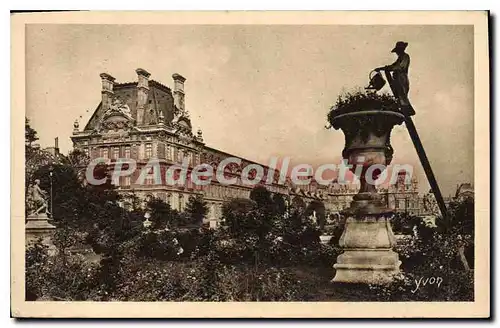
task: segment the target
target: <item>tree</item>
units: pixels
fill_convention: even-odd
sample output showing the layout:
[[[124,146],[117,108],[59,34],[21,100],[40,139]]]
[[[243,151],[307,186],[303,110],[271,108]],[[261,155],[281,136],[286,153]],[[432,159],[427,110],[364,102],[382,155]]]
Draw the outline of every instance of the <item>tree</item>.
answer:
[[[266,248],[268,242],[267,238],[274,229],[277,218],[269,212],[268,207],[259,207],[256,202],[250,199],[236,198],[223,206],[222,215],[226,226],[230,235],[249,246],[248,249],[258,249],[259,252]]]
[[[85,173],[89,163],[90,163],[90,160],[89,156],[85,154],[82,150],[78,149],[73,149],[75,150],[70,151],[66,159],[66,162],[74,168],[77,174],[78,178],[82,183],[85,182]]]
[[[242,236],[245,232],[245,228],[246,224],[241,218],[245,216],[249,212],[253,211],[257,209],[257,204],[252,200],[244,198],[235,198],[230,201],[224,204],[222,208],[222,216],[224,221],[224,225],[228,228],[229,232],[234,236]]]
[[[294,210],[301,211],[301,212],[305,210],[306,206],[306,205],[303,199],[299,196],[295,196],[292,200],[291,206],[293,209]]]
[[[450,203],[448,210],[451,221],[451,230],[456,233],[469,236],[474,236],[474,198],[468,197],[460,201],[456,200]]]
[[[195,196],[190,196],[186,207],[185,211],[188,217],[189,221],[188,223],[197,225],[201,225],[204,219],[208,212],[208,206],[204,199],[202,195],[199,194]]]
[[[121,192],[123,206],[129,210],[129,211],[140,214],[142,221],[142,218],[144,214],[143,201],[133,190],[129,192]]]
[[[280,194],[277,193],[273,195],[272,199],[273,203],[274,211],[276,214],[281,216],[285,214],[287,209],[286,207],[286,203],[284,197]]]
[[[299,209],[292,209],[290,215],[287,219],[283,220],[282,228],[282,232],[283,240],[293,248],[297,248],[308,247],[312,245],[316,245],[319,243],[319,239],[320,233],[318,228],[314,226],[311,220]]]
[[[318,200],[313,200],[307,207],[305,211],[305,216],[308,217],[312,215],[316,216],[317,224],[321,230],[322,229],[323,229],[326,222],[325,212],[326,212],[324,203]]]
[[[471,196],[466,198],[454,200],[449,206],[448,210],[450,218],[450,227],[447,232],[457,240],[457,247],[460,259],[463,264],[464,268],[469,269],[470,267],[474,267],[474,239],[475,221],[474,200]]]
[[[156,197],[154,197],[147,202],[146,206],[151,216],[150,219],[152,222],[151,229],[164,229],[178,223],[179,219],[179,213],[175,210],[171,209],[170,205],[161,199]]]
[[[39,167],[33,174],[33,180],[36,179],[40,180],[40,188],[48,192],[50,206],[52,210],[52,218],[56,221],[75,226],[84,209],[81,205],[85,205],[84,196],[84,189],[77,178],[74,170],[71,166],[59,164],[50,164]]]
[[[57,158],[50,153],[42,150],[32,144],[37,140],[38,140],[37,133],[34,129],[30,127],[29,121],[26,117],[25,124],[25,191],[27,192],[29,185],[34,182],[34,172],[38,170],[41,167],[47,165],[61,164],[60,158]]]
[[[137,215],[120,206],[121,198],[114,187],[109,182],[101,186],[88,185],[84,186],[79,179],[75,167],[63,160],[62,163],[37,166],[33,176],[40,180],[41,189],[50,190],[52,184],[53,204],[52,202],[53,216],[57,229],[54,242],[60,251],[62,261],[66,261],[64,249],[70,249],[80,244],[90,245],[94,251],[102,256],[98,277],[98,283],[109,293],[116,289],[121,273],[121,265],[127,246],[126,242],[133,239],[140,233],[142,226],[136,223]],[[96,170],[96,174],[109,179],[109,173],[104,166],[101,170]]]
[[[32,147],[33,142],[39,140],[36,130],[35,130],[30,126],[29,119],[27,118],[25,118],[25,143],[26,147]]]
[[[258,207],[266,211],[271,211],[273,207],[273,202],[271,197],[271,193],[269,192],[265,186],[260,185],[255,187],[254,187],[250,193],[250,199],[252,200],[256,203]]]

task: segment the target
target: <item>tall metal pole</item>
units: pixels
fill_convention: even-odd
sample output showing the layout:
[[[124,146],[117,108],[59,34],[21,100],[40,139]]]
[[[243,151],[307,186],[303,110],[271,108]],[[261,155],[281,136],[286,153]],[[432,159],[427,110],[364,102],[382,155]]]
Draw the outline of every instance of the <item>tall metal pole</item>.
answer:
[[[51,168],[50,175],[50,212],[52,219],[53,217],[53,181],[52,176],[53,178],[53,172]]]

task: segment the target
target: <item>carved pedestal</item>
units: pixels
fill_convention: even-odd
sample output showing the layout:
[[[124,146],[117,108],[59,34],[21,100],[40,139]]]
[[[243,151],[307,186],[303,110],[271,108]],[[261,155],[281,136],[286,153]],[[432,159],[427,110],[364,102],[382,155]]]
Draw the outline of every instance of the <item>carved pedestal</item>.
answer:
[[[46,214],[42,213],[37,215],[29,215],[27,218],[27,222],[25,226],[25,233],[26,235],[25,240],[26,246],[35,243],[41,238],[43,244],[49,247],[49,254],[54,255],[57,251],[57,250],[52,241],[52,237],[55,231],[56,227],[48,222],[48,218]]]
[[[400,262],[397,253],[391,250],[395,243],[395,238],[387,216],[375,216],[347,217],[345,229],[339,241],[340,246],[344,249],[344,253],[337,257],[337,263],[333,266],[336,270],[336,274],[333,282],[365,283],[376,284],[384,284],[391,281],[393,275],[399,271]]]

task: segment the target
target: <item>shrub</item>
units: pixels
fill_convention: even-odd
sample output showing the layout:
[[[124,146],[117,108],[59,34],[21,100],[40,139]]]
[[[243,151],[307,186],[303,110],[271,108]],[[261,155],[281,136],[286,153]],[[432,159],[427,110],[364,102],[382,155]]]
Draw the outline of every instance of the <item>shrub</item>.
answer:
[[[393,230],[394,233],[399,234],[412,234],[413,232],[413,228],[414,226],[419,224],[420,220],[418,217],[413,216],[409,215],[406,213],[396,213],[391,219],[391,226]]]
[[[179,251],[179,246],[174,242],[175,238],[174,234],[168,231],[163,230],[161,231],[148,231],[142,234],[137,240],[137,255],[148,258],[152,258],[162,260],[170,260],[176,257]]]
[[[54,256],[48,256],[47,247],[39,243],[29,247],[26,251],[26,264],[25,268],[26,286],[26,300],[36,300],[81,301],[91,299],[98,299],[101,292],[98,281],[99,270],[99,266],[95,264],[87,262],[81,255],[70,256],[61,252]]]
[[[474,281],[472,271],[467,271],[460,260],[458,252],[459,246],[465,242],[459,235],[451,234],[443,234],[436,231],[424,239],[411,236],[399,240],[396,249],[402,262],[402,274],[398,276],[397,281],[389,287],[377,287],[387,300],[403,299],[435,301],[439,300],[448,301],[472,301],[474,296]],[[440,277],[444,280],[440,287],[428,285],[420,288],[416,291],[412,292],[417,286],[417,282],[421,279],[425,281],[432,277]]]
[[[223,264],[211,255],[202,257],[190,262],[178,262],[151,260],[129,261],[123,263],[121,276],[123,276],[114,293],[107,295],[109,301],[291,301],[299,299],[309,292],[304,283],[299,280],[296,275],[286,270],[273,267],[259,267],[244,265],[233,265]]]
[[[434,275],[401,272],[395,276],[392,284],[388,285],[370,285],[369,288],[375,300],[380,301],[474,301],[474,292],[473,288],[474,282],[473,272],[455,271],[452,274],[447,276],[434,273]],[[435,281],[438,278],[444,279],[439,284]]]

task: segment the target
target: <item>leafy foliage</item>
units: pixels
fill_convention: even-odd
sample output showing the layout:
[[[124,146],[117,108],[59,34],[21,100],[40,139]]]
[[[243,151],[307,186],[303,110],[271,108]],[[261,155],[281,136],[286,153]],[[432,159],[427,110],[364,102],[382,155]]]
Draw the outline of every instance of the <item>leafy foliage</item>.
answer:
[[[358,300],[448,300],[473,300],[473,272],[464,269],[463,260],[457,250],[463,249],[470,265],[474,264],[473,251],[474,219],[474,203],[472,199],[450,204],[450,222],[437,221],[437,227],[430,227],[412,217],[396,217],[394,223],[401,232],[410,232],[408,227],[417,226],[417,234],[407,236],[398,243],[397,250],[403,263],[402,272],[391,286],[331,285],[332,267],[342,250],[337,245],[343,229],[343,219],[326,227],[334,237],[329,245],[319,244],[320,228],[309,218],[313,210],[323,226],[324,204],[314,201],[308,206],[297,196],[288,207],[282,196],[272,195],[264,188],[256,187],[252,192],[251,199],[234,199],[223,206],[224,225],[216,231],[198,225],[208,211],[202,197],[191,198],[185,212],[181,214],[159,198],[152,198],[145,204],[132,194],[125,196],[118,194],[110,182],[108,169],[103,166],[95,169],[96,178],[106,178],[106,183],[100,186],[82,185],[79,170],[86,158],[75,152],[65,161],[54,163],[34,161],[33,177],[39,178],[43,189],[50,188],[49,172],[52,172],[53,204],[53,216],[57,229],[53,239],[58,251],[57,255],[49,256],[46,247],[38,243],[26,249],[26,300],[95,301],[239,301]],[[414,293],[415,280],[432,277],[443,277],[443,285],[439,288],[428,285]],[[144,213],[149,213],[152,224],[149,228],[143,227]],[[89,249],[89,254],[85,255],[80,249]]]
[[[316,217],[317,223],[320,229],[323,229],[326,223],[326,211],[325,206],[323,202],[317,200],[313,200],[306,208],[305,212],[305,216],[309,217],[310,216],[315,215]]]
[[[250,193],[250,199],[254,201],[259,209],[266,212],[271,213],[274,205],[271,194],[267,189],[265,186],[259,185],[255,187],[254,187]]]
[[[100,290],[97,279],[99,270],[99,266],[86,261],[80,256],[75,256],[69,257],[65,254],[61,252],[55,256],[48,256],[47,247],[38,243],[26,249],[26,263],[25,267],[26,275],[26,300],[35,300],[82,301],[92,299],[96,300],[100,299]]]
[[[305,211],[306,207],[306,204],[302,198],[298,196],[294,196],[296,197],[292,198],[291,205],[291,209],[297,211],[301,212]]]
[[[275,213],[281,216],[285,215],[287,208],[286,203],[284,197],[280,194],[277,193],[272,196],[272,199]]]
[[[411,217],[405,219],[416,227],[417,234],[407,235],[398,241],[396,249],[402,262],[402,272],[396,278],[396,282],[389,286],[371,286],[371,288],[381,300],[460,301],[472,301],[474,297],[474,278],[473,271],[466,268],[459,251],[460,249],[465,250],[465,261],[473,269],[474,257],[473,239],[474,227],[474,203],[472,198],[461,201],[453,201],[448,208],[450,222],[436,221],[437,227],[431,228],[416,218]],[[432,277],[439,277],[443,279],[442,285],[438,286],[430,284],[416,288],[417,284],[420,280],[427,281]]]
[[[208,205],[204,200],[203,195],[199,194],[198,195],[189,197],[188,203],[186,204],[186,208],[185,210],[188,220],[187,224],[201,225],[208,212]]]
[[[346,92],[338,96],[336,103],[331,108],[327,115],[327,119],[330,124],[333,125],[333,121],[336,116],[359,111],[370,110],[381,110],[398,111],[398,104],[396,100],[392,95],[385,93],[377,93],[365,92],[360,90],[356,90],[351,92]]]
[[[25,141],[26,147],[32,147],[32,144],[39,139],[37,135],[37,132],[30,126],[29,119],[27,118],[25,118]]]
[[[413,232],[413,227],[419,223],[420,219],[418,217],[406,214],[407,213],[397,213],[392,217],[391,222],[391,224],[393,232],[397,234],[412,234]]]
[[[177,225],[176,219],[180,216],[177,210],[171,209],[170,205],[165,202],[159,198],[154,197],[148,201],[146,205],[147,210],[151,216],[150,219],[152,223],[151,229],[155,230],[158,229],[164,229],[173,225]]]

